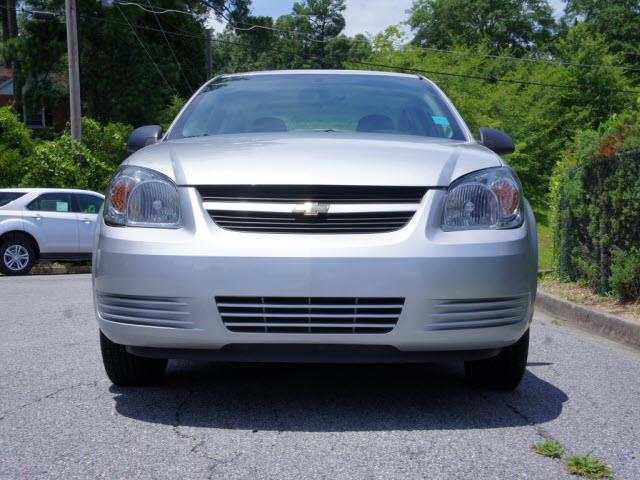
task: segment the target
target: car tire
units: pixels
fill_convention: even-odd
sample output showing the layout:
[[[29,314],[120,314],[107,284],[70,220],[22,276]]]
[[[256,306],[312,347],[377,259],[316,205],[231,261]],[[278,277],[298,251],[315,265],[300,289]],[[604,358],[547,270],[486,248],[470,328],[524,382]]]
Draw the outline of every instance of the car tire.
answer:
[[[35,262],[35,250],[31,242],[23,236],[15,235],[5,240],[0,244],[0,270],[3,274],[8,276],[25,275],[31,270]]]
[[[128,352],[125,346],[112,342],[100,331],[100,344],[104,367],[108,377],[115,385],[122,386],[146,386],[155,384],[161,381],[164,375],[167,363],[167,359],[146,358],[134,355]]]
[[[529,345],[529,329],[514,345],[503,348],[497,356],[487,359],[482,360],[465,362],[465,371],[467,380],[473,385],[484,388],[507,390],[514,390],[520,383],[526,369]]]

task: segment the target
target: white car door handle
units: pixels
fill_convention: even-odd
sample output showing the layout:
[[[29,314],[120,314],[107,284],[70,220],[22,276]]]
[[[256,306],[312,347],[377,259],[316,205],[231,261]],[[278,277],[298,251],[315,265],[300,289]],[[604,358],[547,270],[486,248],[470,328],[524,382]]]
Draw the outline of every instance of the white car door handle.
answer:
[[[39,221],[43,218],[42,217],[40,214],[36,214],[35,216],[34,214],[34,218]]]
[[[83,218],[82,220],[85,224],[89,224],[92,223],[91,219],[87,218]]]

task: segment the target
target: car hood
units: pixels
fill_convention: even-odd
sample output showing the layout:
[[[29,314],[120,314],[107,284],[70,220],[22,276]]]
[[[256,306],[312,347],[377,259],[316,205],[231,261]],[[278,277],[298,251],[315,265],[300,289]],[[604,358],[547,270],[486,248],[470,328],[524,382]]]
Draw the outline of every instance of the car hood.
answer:
[[[180,185],[237,184],[345,185],[446,186],[464,174],[481,169],[502,165],[500,157],[478,144],[465,142],[413,136],[360,134],[342,134],[334,132],[319,132],[310,134],[245,134],[223,135],[166,141],[147,147],[131,155],[124,163],[149,168],[163,173]]]

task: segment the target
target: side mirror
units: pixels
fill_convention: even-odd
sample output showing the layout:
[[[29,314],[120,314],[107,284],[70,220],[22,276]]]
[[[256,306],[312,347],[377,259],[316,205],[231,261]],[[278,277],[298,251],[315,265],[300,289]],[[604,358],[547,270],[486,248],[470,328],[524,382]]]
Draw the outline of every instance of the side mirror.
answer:
[[[149,126],[145,126],[137,128],[129,135],[127,143],[127,150],[132,153],[144,147],[158,142],[162,135],[162,127],[158,125],[153,125]]]
[[[479,143],[489,149],[500,155],[509,154],[515,152],[515,146],[513,141],[510,136],[500,130],[489,128],[479,128]]]

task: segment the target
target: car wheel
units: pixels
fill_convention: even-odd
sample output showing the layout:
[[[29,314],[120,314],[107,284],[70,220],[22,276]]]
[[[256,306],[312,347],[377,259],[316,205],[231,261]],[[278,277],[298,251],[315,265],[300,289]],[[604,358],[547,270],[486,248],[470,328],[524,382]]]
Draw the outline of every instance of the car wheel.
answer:
[[[163,378],[167,363],[167,359],[160,359],[140,357],[127,352],[126,347],[111,341],[100,331],[100,343],[102,356],[105,370],[109,378],[115,385],[124,386],[144,386],[157,383]]]
[[[508,347],[503,348],[497,356],[483,360],[465,362],[465,371],[467,379],[473,385],[486,388],[509,390],[515,389],[520,383],[523,377],[526,367],[528,355],[529,341],[529,329],[515,344]]]
[[[25,237],[15,236],[2,242],[0,246],[0,271],[6,275],[23,275],[29,273],[35,262],[35,254],[34,249],[30,241]]]

